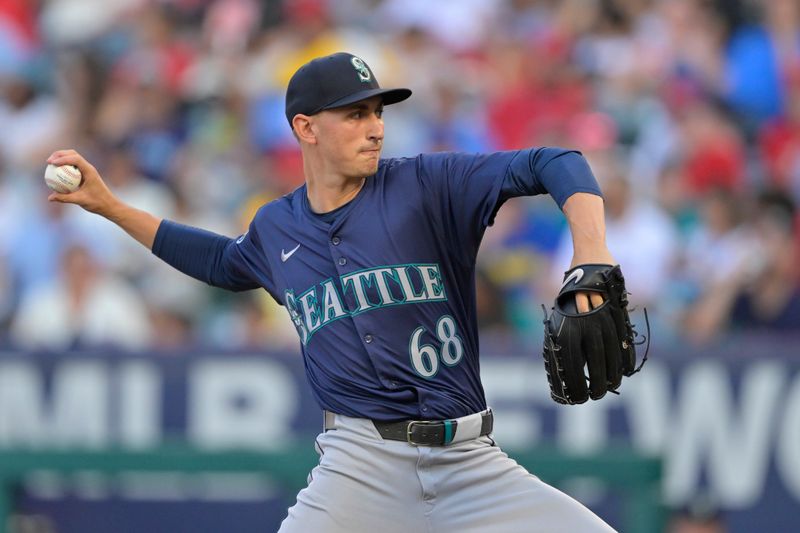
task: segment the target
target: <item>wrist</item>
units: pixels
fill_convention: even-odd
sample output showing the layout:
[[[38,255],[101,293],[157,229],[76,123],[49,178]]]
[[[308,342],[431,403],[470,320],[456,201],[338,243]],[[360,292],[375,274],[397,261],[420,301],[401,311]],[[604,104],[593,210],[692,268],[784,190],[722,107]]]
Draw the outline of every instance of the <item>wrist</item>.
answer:
[[[611,253],[603,242],[592,246],[575,246],[571,264],[571,268],[581,264],[604,264],[613,265],[617,264]]]

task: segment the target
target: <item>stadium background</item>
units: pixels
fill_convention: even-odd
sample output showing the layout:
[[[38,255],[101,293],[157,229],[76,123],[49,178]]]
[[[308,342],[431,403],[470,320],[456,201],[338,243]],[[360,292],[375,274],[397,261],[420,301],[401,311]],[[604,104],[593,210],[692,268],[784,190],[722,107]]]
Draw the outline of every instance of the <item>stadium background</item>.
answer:
[[[234,236],[241,233],[257,207],[303,183],[299,152],[283,115],[283,93],[290,74],[311,57],[343,49],[360,55],[373,67],[382,85],[412,87],[413,99],[386,110],[386,157],[436,150],[485,151],[549,144],[577,148],[588,158],[606,193],[609,246],[624,268],[635,306],[648,308],[653,332],[652,365],[624,386],[621,398],[565,412],[548,403],[539,357],[542,303],[551,300],[570,257],[562,216],[547,197],[509,201],[486,236],[478,263],[479,315],[487,392],[500,413],[499,442],[516,450],[551,444],[563,452],[590,454],[616,444],[664,459],[663,500],[672,517],[671,532],[711,517],[707,531],[789,531],[797,528],[800,505],[800,230],[800,3],[794,0],[437,0],[283,0],[114,0],[0,0],[0,405],[0,443],[8,449],[146,447],[177,437],[204,448],[310,446],[319,421],[300,373],[297,337],[285,313],[262,292],[233,295],[207,287],[173,272],[110,223],[69,206],[47,204],[42,176],[45,157],[56,148],[73,147],[88,156],[118,196],[154,214]],[[140,497],[129,505],[98,478],[28,475],[15,499],[17,531],[157,530]],[[209,531],[252,531],[281,517],[283,503],[215,511],[192,491],[175,511],[187,529],[193,520],[239,520],[234,527],[213,526]],[[570,484],[573,493],[612,520],[617,512],[596,482]],[[231,380],[204,386],[208,363],[231,373]],[[128,403],[149,405],[156,422],[142,414],[116,417]],[[214,397],[234,396],[236,412],[213,405]]]

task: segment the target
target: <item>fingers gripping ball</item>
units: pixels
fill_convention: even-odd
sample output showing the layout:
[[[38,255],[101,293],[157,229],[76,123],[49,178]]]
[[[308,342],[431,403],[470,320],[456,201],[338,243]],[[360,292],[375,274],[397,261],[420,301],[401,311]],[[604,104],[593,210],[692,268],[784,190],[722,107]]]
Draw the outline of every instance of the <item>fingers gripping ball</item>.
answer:
[[[564,282],[549,316],[545,313],[545,334],[543,355],[545,362],[545,368],[553,400],[563,404],[579,404],[591,399],[598,400],[608,392],[615,392],[621,383],[623,376],[630,376],[637,372],[635,345],[645,341],[638,342],[628,314],[628,301],[624,278],[619,266],[587,264],[578,266],[565,273]],[[574,295],[579,292],[597,293],[603,297],[603,303],[588,312],[578,313]],[[641,365],[647,359],[646,350]],[[649,323],[647,339],[649,344]]]
[[[44,178],[46,184],[49,188],[58,193],[68,193],[76,191],[82,184],[83,177],[78,167],[71,165],[62,165],[57,167],[51,164],[48,164],[45,171]]]

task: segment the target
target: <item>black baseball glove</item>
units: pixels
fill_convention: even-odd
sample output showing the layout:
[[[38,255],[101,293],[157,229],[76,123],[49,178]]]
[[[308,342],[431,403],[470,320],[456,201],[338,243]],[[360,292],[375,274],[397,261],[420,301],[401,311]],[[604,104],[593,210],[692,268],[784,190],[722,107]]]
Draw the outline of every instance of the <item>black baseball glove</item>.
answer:
[[[636,368],[636,355],[635,346],[646,340],[638,341],[628,313],[628,302],[624,279],[620,267],[600,264],[583,264],[575,267],[565,273],[563,285],[548,316],[545,308],[545,334],[543,356],[552,399],[561,404],[582,404],[588,399],[599,400],[609,391],[615,392],[620,385],[623,376],[630,376],[639,371],[647,358],[647,350],[640,366]],[[604,301],[599,307],[584,313],[578,313],[574,295],[579,292],[600,293]]]

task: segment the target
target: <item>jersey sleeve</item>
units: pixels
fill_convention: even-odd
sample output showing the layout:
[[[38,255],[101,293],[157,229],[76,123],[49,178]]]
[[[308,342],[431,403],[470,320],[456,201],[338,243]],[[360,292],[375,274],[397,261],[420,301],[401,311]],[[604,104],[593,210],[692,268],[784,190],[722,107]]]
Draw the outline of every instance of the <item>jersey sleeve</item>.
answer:
[[[267,290],[278,303],[282,303],[277,293],[271,266],[268,260],[268,256],[264,249],[264,243],[268,236],[263,235],[266,228],[264,207],[262,207],[251,222],[246,233],[230,243],[225,251],[225,259],[226,271],[229,276],[233,276],[247,284],[254,284]]]
[[[420,156],[418,175],[424,190],[424,199],[449,233],[449,238],[475,255],[486,227],[493,223],[495,215],[504,202],[512,197],[527,196],[549,193],[561,208],[569,196],[577,192],[587,192],[600,195],[600,189],[586,161],[578,151],[544,147],[484,154],[437,153]]]
[[[247,232],[236,240],[215,233],[165,220],[159,226],[152,250],[154,254],[178,270],[210,285],[234,291],[241,291],[263,287],[274,295],[269,265],[262,250],[255,219]]]

